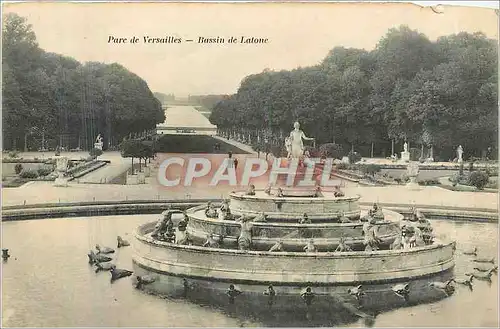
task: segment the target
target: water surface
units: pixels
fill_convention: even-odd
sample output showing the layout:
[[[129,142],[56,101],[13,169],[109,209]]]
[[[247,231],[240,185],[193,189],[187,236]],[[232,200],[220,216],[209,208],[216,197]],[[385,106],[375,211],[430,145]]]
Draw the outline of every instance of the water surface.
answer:
[[[18,327],[58,327],[67,326],[108,327],[118,326],[137,327],[218,327],[267,326],[258,319],[239,318],[210,307],[197,305],[183,300],[172,300],[145,294],[133,288],[129,277],[110,284],[110,274],[103,272],[96,274],[88,264],[87,252],[97,243],[103,246],[116,247],[116,235],[132,240],[132,231],[140,224],[156,220],[159,215],[131,215],[82,218],[37,220],[2,223],[3,247],[9,248],[12,256],[2,267],[3,326]],[[476,281],[473,292],[458,284],[456,293],[449,298],[436,303],[398,309],[377,316],[375,325],[384,327],[425,326],[481,326],[498,327],[498,278],[495,274],[491,283]],[[460,250],[474,245],[478,247],[482,256],[495,257],[498,249],[498,224],[489,223],[449,222],[434,219],[433,224],[436,232],[440,238],[457,239],[457,265],[455,270],[458,278],[474,267],[470,257],[463,255]],[[113,257],[117,267],[131,269],[131,247],[119,249]],[[354,327],[363,325],[362,321],[349,325]],[[299,325],[292,323],[281,323],[287,326]]]

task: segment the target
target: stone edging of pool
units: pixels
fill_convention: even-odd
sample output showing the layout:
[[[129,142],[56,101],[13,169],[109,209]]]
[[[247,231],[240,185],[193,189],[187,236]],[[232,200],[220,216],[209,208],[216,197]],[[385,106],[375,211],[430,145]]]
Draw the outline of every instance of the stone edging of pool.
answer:
[[[2,208],[2,221],[74,217],[117,215],[146,214],[155,214],[160,213],[168,208],[184,210],[210,201],[215,202],[220,202],[220,199],[174,199],[170,200],[138,200],[116,201],[90,202],[56,203],[10,206],[6,206]],[[399,204],[379,203],[381,207],[398,212],[404,215],[409,213],[411,205],[417,208],[430,219],[444,219],[486,222],[498,222],[498,210],[481,208],[453,207],[426,205]],[[361,206],[371,206],[372,203],[364,202],[360,202]]]

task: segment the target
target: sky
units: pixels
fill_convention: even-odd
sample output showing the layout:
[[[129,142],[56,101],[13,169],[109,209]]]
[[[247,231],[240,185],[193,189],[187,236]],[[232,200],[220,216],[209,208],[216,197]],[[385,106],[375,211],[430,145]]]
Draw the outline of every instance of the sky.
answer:
[[[462,32],[484,32],[488,37],[498,39],[498,17],[494,10],[487,8],[464,7],[473,1],[440,1],[443,4],[456,3],[462,6],[446,6],[439,8],[440,13],[436,13],[429,8],[407,3],[184,3],[26,3],[3,4],[3,13],[14,12],[27,18],[37,36],[40,47],[47,51],[67,55],[82,62],[93,61],[121,64],[144,79],[152,91],[175,94],[182,97],[191,94],[235,94],[243,77],[261,72],[265,69],[286,70],[319,64],[334,46],[363,48],[371,51],[390,28],[404,24],[425,34],[433,41],[440,36]],[[243,37],[268,38],[267,44],[228,44],[227,39],[234,37],[239,41]],[[183,39],[182,43],[162,44],[149,44],[142,42],[146,36],[161,38],[169,37]],[[225,38],[226,44],[197,44],[199,37]],[[493,7],[494,1],[474,1],[473,4]],[[127,43],[108,43],[110,37],[127,39]],[[419,4],[432,5],[440,2],[420,1]],[[134,45],[128,41],[134,36],[140,41]],[[190,38],[194,42],[184,42]]]

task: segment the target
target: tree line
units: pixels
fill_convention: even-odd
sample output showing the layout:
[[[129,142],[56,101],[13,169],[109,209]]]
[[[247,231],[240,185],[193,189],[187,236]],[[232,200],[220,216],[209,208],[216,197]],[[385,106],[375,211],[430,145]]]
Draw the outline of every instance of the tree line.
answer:
[[[461,33],[441,37],[434,41],[405,25],[389,30],[372,51],[353,48],[335,47],[327,55],[322,62],[315,66],[299,68],[289,71],[276,71],[268,70],[245,77],[236,93],[214,105],[210,119],[222,132],[235,131],[273,136],[280,139],[292,129],[293,122],[298,120],[308,136],[316,137],[317,143],[336,143],[346,150],[355,150],[366,156],[387,156],[402,151],[402,145],[406,140],[411,149],[425,150],[425,155],[444,160],[453,159],[458,145],[464,147],[464,156],[484,156],[487,151],[490,157],[496,153],[498,126],[497,98],[498,86],[498,52],[496,40],[489,39],[482,33]]]
[[[3,135],[4,149],[40,149],[61,147],[67,149],[92,149],[95,138],[100,133],[104,139],[104,148],[115,147],[125,138],[132,135],[136,136],[154,128],[156,124],[164,121],[165,117],[160,101],[156,99],[145,81],[119,64],[106,64],[95,62],[89,62],[82,64],[70,57],[44,51],[38,45],[35,34],[25,18],[12,13],[4,16],[3,29],[3,98],[2,102],[3,114]]]

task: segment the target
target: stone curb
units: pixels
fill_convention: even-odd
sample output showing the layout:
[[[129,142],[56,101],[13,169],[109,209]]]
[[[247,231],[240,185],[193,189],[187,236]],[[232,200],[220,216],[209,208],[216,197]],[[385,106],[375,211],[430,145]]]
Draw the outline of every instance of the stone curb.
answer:
[[[180,199],[178,200],[151,200],[143,201],[139,200],[125,201],[92,202],[49,204],[4,207],[2,210],[2,221],[8,221],[34,219],[73,217],[112,215],[127,214],[153,214],[158,213],[168,208],[179,209],[183,210],[211,201],[220,203],[221,199],[200,199],[192,200]],[[437,206],[403,205],[393,205],[380,203],[379,206],[405,214],[409,214],[411,206],[415,206],[420,209],[425,215],[432,219],[464,220],[471,221],[494,222],[498,221],[498,213],[490,209],[480,209]],[[363,206],[369,206],[373,203],[363,202],[359,204]]]

